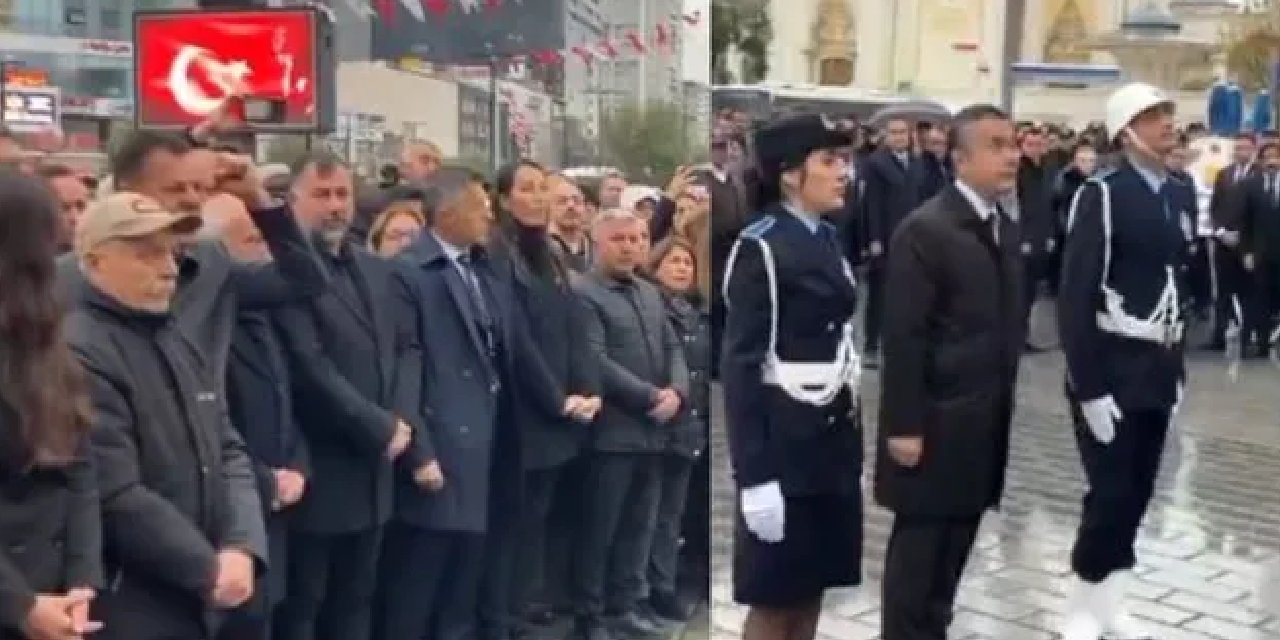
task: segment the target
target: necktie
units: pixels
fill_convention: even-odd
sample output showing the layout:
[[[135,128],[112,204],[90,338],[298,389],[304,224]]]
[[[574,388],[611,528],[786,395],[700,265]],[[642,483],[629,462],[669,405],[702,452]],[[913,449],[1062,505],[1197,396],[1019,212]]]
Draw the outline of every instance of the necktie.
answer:
[[[991,209],[989,220],[991,226],[991,230],[993,241],[998,247],[1000,243],[1000,231],[1001,219],[1003,215],[1001,208],[997,205]]]
[[[494,338],[494,322],[487,303],[481,283],[473,267],[473,261],[470,255],[462,254],[456,259],[467,285],[474,311],[481,326],[481,332],[487,341],[487,345],[491,350],[495,347]]]
[[[1273,207],[1280,206],[1280,173],[1273,173],[1269,176],[1268,183],[1269,181],[1268,191]]]

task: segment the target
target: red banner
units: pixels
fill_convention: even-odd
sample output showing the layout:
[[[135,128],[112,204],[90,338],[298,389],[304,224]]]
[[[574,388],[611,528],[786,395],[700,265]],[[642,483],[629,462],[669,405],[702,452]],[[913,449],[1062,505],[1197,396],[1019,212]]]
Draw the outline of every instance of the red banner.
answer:
[[[188,126],[199,121],[232,95],[285,101],[285,123],[273,129],[300,130],[316,128],[320,123],[318,93],[333,88],[323,86],[317,55],[318,15],[312,10],[283,10],[273,11],[138,13],[135,30],[137,118],[142,126]]]

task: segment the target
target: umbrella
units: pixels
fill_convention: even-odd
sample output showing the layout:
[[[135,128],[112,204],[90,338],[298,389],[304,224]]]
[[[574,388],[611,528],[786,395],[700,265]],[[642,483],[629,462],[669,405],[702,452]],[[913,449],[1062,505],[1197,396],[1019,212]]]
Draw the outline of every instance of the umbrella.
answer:
[[[1271,129],[1272,111],[1272,103],[1268,91],[1264,89],[1257,94],[1251,118],[1253,132],[1259,132]]]
[[[882,108],[873,115],[868,124],[874,127],[880,127],[890,120],[895,119],[904,119],[915,122],[926,121],[942,124],[950,121],[953,115],[950,109],[940,103],[929,100],[911,100],[890,105]]]

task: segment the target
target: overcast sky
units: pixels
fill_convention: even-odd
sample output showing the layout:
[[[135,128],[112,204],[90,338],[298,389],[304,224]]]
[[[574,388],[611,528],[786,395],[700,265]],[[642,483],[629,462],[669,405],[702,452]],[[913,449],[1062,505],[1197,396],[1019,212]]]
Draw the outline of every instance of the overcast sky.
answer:
[[[694,27],[685,26],[685,38],[683,50],[683,67],[685,79],[708,84],[710,77],[710,56],[709,52],[710,42],[710,0],[684,0],[684,12],[687,16],[697,10],[702,20]]]

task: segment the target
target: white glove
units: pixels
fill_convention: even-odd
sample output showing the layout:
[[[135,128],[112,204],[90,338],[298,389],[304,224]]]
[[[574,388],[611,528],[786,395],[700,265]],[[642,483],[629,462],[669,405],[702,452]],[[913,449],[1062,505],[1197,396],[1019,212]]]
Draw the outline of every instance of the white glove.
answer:
[[[1113,397],[1108,395],[1089,401],[1081,402],[1081,412],[1087,424],[1095,439],[1102,444],[1108,444],[1114,440],[1115,434],[1115,422],[1122,418],[1122,414]]]
[[[779,482],[771,481],[763,484],[741,489],[741,509],[747,529],[762,541],[769,543],[778,543],[784,539],[785,505]]]

